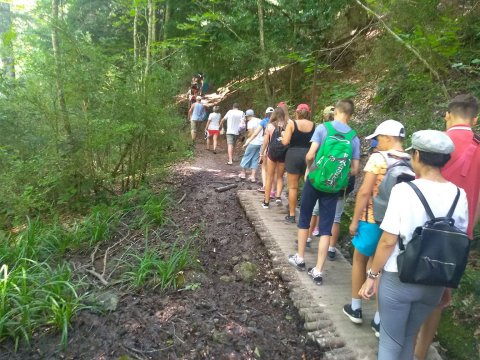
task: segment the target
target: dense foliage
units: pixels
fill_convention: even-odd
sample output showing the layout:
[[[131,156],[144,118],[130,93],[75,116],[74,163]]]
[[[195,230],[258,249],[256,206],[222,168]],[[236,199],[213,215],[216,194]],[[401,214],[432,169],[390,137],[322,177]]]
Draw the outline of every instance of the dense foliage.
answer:
[[[17,1],[0,1],[0,225],[0,241],[6,255],[1,255],[0,290],[0,337],[29,338],[36,325],[54,324],[65,333],[72,314],[83,307],[72,281],[71,268],[60,260],[65,251],[94,245],[111,237],[126,212],[115,197],[123,193],[126,199],[168,164],[187,154],[188,148],[184,128],[187,124],[178,108],[176,95],[186,91],[192,74],[202,70],[212,89],[238,79],[252,78],[233,84],[246,104],[261,109],[281,99],[291,103],[308,102],[317,110],[343,97],[353,97],[363,108],[356,120],[363,122],[360,134],[365,135],[381,118],[396,118],[404,122],[409,133],[420,128],[443,128],[443,113],[448,97],[459,92],[471,92],[480,96],[480,26],[477,21],[480,11],[477,0],[451,0],[396,1],[386,0],[197,0],[38,0],[32,10],[16,6]],[[175,272],[175,264],[185,265],[185,252],[172,253],[173,264],[147,249],[143,254],[129,254],[135,266],[128,270],[124,276],[137,288],[150,280],[162,288],[175,284],[175,276],[158,280],[158,271]],[[151,224],[152,219],[163,219],[164,196],[151,194],[136,203],[131,226]],[[478,284],[467,276],[465,288],[471,289],[478,310]],[[456,299],[458,317],[472,322],[460,300]],[[36,288],[49,273],[54,284],[44,290]],[[39,302],[29,314],[25,306],[33,299]]]

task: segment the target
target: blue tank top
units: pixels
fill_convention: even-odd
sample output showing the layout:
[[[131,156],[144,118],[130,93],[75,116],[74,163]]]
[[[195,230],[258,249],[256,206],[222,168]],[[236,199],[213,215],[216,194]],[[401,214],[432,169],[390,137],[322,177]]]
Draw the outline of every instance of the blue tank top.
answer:
[[[201,121],[203,120],[204,112],[204,106],[200,103],[196,102],[198,103],[195,103],[192,113],[192,117],[190,118],[194,121]]]

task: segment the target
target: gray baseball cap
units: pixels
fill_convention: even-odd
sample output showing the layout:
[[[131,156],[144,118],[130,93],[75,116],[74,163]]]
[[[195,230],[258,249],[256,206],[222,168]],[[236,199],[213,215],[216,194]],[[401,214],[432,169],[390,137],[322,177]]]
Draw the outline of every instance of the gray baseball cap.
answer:
[[[250,109],[248,109],[245,114],[245,116],[254,116],[255,114],[254,115],[254,110]]]
[[[455,147],[453,142],[450,138],[446,133],[436,130],[421,130],[413,133],[412,138],[412,144],[410,148],[406,149],[408,151],[414,149],[421,151],[430,153],[445,154],[450,154],[454,151]]]

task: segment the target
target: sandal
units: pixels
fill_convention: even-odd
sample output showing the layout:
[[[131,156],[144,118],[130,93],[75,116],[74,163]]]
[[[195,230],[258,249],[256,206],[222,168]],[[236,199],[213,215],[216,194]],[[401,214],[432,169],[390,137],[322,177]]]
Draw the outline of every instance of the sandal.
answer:
[[[248,178],[248,181],[252,183],[256,183],[256,179],[254,178]]]
[[[226,165],[233,165],[233,162],[227,162]]]
[[[246,179],[246,176],[241,174],[237,177],[239,177],[239,179],[244,180]]]

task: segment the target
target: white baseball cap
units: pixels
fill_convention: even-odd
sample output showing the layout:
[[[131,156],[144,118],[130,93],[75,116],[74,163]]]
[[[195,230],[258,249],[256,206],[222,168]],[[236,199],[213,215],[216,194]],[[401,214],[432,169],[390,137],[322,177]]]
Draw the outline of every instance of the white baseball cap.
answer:
[[[373,134],[370,135],[365,138],[368,139],[372,139],[378,136],[379,135],[394,136],[399,137],[405,137],[405,129],[403,125],[399,122],[395,120],[390,119],[385,121],[378,125]]]
[[[200,96],[196,96],[196,100],[200,100],[203,98]]]
[[[274,112],[274,108],[272,107],[268,107],[265,112],[266,113],[273,113]]]

